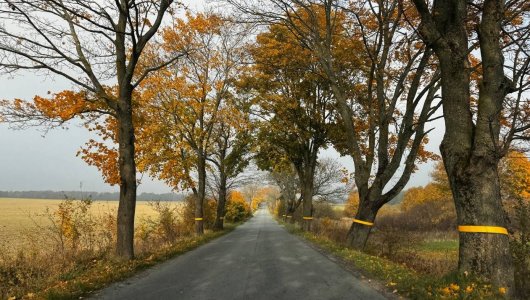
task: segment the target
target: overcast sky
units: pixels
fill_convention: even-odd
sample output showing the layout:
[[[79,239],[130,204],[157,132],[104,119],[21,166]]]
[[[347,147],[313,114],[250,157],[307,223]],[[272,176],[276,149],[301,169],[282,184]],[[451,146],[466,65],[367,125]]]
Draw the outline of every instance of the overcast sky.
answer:
[[[0,190],[8,191],[23,190],[79,190],[80,183],[83,182],[83,190],[98,191],[116,191],[117,188],[104,183],[98,170],[85,164],[76,154],[80,147],[89,139],[93,137],[87,130],[73,123],[67,130],[57,129],[44,134],[43,129],[9,130],[7,124],[0,124]],[[45,95],[49,91],[55,92],[73,87],[68,81],[60,78],[46,78],[37,76],[29,72],[21,72],[12,77],[0,76],[0,99],[30,99],[35,95]],[[170,192],[171,188],[159,181],[147,179],[145,175],[137,192],[150,192],[161,193]],[[419,171],[412,176],[408,186],[425,185],[429,180],[428,175],[432,168],[433,163],[421,165]],[[436,128],[430,136],[429,150],[439,153],[438,149],[443,133],[443,122],[439,120],[433,124]],[[348,157],[339,157],[337,153],[331,149],[323,151],[322,157],[335,157],[350,170],[353,170],[352,158]],[[199,9],[205,1],[186,1],[195,9]]]

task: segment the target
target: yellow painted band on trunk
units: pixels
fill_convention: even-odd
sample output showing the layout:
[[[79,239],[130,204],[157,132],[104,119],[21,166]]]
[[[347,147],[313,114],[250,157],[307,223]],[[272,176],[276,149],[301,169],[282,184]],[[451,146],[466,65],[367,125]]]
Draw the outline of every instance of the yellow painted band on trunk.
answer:
[[[281,216],[286,217],[285,213],[284,215]]]
[[[291,218],[293,216],[287,216],[287,218]]]
[[[354,218],[353,221],[353,222],[368,226],[372,226],[375,224],[370,222],[359,220]]]
[[[311,220],[314,218],[312,217],[303,217],[304,220]]]
[[[460,232],[473,233],[488,233],[503,234],[508,235],[508,232],[506,228],[497,226],[481,226],[465,225],[461,225],[463,226],[458,226],[458,231]]]
[[[195,218],[195,221],[201,221],[204,219],[202,218]]]

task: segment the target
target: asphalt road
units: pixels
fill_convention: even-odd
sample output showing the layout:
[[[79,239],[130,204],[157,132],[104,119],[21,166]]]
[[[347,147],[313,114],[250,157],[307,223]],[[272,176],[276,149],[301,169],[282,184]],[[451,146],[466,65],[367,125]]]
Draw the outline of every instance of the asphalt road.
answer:
[[[96,293],[93,299],[198,299],[202,300],[213,299],[217,300],[228,299],[272,299],[276,300],[287,299],[314,300],[331,299],[385,299],[381,294],[355,277],[350,273],[308,245],[297,237],[290,234],[274,221],[266,210],[259,210],[253,218],[230,233],[196,249],[146,271],[128,280],[113,285]]]

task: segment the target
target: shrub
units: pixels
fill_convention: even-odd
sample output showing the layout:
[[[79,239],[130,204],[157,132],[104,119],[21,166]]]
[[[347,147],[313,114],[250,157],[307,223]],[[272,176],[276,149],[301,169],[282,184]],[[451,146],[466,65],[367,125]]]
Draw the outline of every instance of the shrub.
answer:
[[[313,220],[311,228],[312,232],[319,236],[324,237],[343,245],[346,241],[346,237],[349,227],[351,224],[349,220],[337,220],[329,218],[323,217],[325,218],[317,218]]]
[[[313,217],[320,218],[322,218],[339,219],[339,215],[328,201],[322,201],[318,200],[313,203]]]
[[[190,233],[182,223],[180,216],[183,209],[181,206],[166,202],[155,201],[157,202],[149,202],[149,206],[157,213],[156,217],[148,217],[141,219],[135,230],[135,234],[139,241],[138,247],[144,246],[144,250],[151,249],[151,247],[161,244],[172,245],[180,237]]]
[[[391,213],[379,213],[376,219],[377,226],[387,228],[392,227],[400,230],[417,232],[432,231],[454,231],[457,225],[456,222],[456,211],[452,202],[448,201],[431,201],[417,204],[403,211],[395,211]]]
[[[237,192],[231,192],[228,200],[226,204],[225,213],[225,221],[230,222],[238,222],[242,221],[251,216],[251,209],[247,202],[243,198],[239,196]]]
[[[181,225],[185,231],[190,232],[194,232],[195,220],[195,196],[192,194],[183,199],[185,203],[183,211],[181,215],[182,216]],[[203,214],[203,220],[205,229],[211,229],[215,221],[216,211],[216,201],[209,199],[205,199]]]

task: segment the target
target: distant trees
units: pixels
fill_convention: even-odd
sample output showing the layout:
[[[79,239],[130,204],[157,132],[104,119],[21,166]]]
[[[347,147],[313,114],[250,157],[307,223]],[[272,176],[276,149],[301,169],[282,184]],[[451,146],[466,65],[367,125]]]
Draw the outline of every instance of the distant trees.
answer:
[[[22,1],[0,1],[0,17],[10,22],[0,26],[0,70],[10,73],[22,70],[32,70],[55,76],[64,77],[76,86],[77,90],[58,93],[47,99],[36,97],[33,105],[26,106],[21,100],[5,104],[3,114],[7,121],[23,124],[52,125],[62,123],[80,115],[87,115],[90,119],[102,115],[110,116],[115,120],[118,148],[116,159],[119,172],[116,183],[120,185],[120,201],[118,211],[116,253],[123,258],[132,259],[134,255],[133,245],[136,192],[135,134],[133,120],[133,94],[137,86],[151,73],[176,60],[181,53],[140,69],[139,64],[149,43],[154,37],[165,15],[173,11],[173,0],[164,0],[156,2],[127,1],[123,0],[105,3],[93,1]]]
[[[19,198],[42,199],[84,199],[89,198],[92,200],[119,200],[120,194],[119,192],[106,192],[84,191],[12,191],[0,191],[0,198]],[[137,196],[137,200],[150,201],[178,201],[182,200],[184,196],[182,194],[170,193],[156,194],[158,193],[142,193]]]
[[[348,193],[351,188],[348,184],[347,180],[348,172],[335,160],[328,158],[324,158],[317,161],[314,179],[314,187],[312,197],[318,200],[328,202],[340,202]],[[298,174],[292,165],[287,165],[288,167],[272,169],[269,175],[271,182],[278,186],[280,191],[279,199],[283,210],[278,212],[286,218],[293,218],[294,213],[305,200],[301,192],[301,188]],[[291,169],[287,168],[291,166]]]
[[[402,210],[408,210],[414,207],[414,206],[426,204],[439,201],[442,202],[450,202],[452,199],[451,192],[449,188],[449,184],[444,170],[443,163],[439,162],[435,165],[434,171],[430,174],[433,181],[422,187],[412,187],[406,191],[401,206]]]
[[[254,102],[259,108],[260,115],[264,120],[258,124],[259,130],[257,137],[257,158],[260,166],[269,169],[274,165],[281,161],[292,165],[298,177],[303,208],[303,228],[308,230],[311,224],[312,212],[312,202],[315,186],[314,182],[318,155],[319,151],[327,146],[329,139],[329,131],[334,121],[334,110],[332,106],[331,91],[329,85],[318,73],[317,61],[312,57],[308,49],[304,49],[298,42],[296,37],[287,26],[275,24],[270,26],[267,31],[257,35],[256,44],[249,50],[255,63],[244,83],[246,88],[254,95]]]
[[[397,0],[373,2],[369,1],[353,1],[349,2],[321,0],[317,1],[236,1],[226,0],[252,20],[285,26],[315,61],[319,78],[329,85],[333,104],[337,111],[339,128],[330,134],[334,146],[343,154],[351,156],[355,164],[354,180],[360,196],[359,208],[348,235],[349,246],[363,250],[369,235],[371,226],[380,208],[398,195],[407,183],[417,164],[433,158],[433,154],[424,149],[429,130],[426,124],[433,119],[441,103],[437,99],[436,94],[440,86],[440,77],[430,49],[426,48],[414,29],[415,20],[404,13],[413,9]]]
[[[292,167],[285,167],[272,169],[269,174],[270,179],[275,185],[279,187],[280,193],[279,198],[281,206],[278,212],[280,214],[284,217],[285,221],[289,215],[291,219],[297,207],[301,204],[302,198],[297,196],[300,190],[300,183],[297,174]]]

